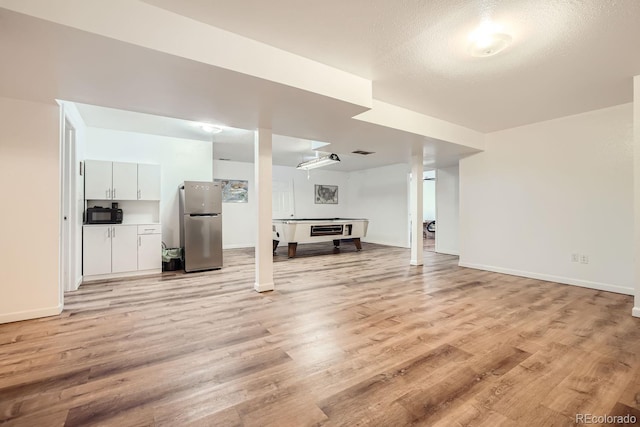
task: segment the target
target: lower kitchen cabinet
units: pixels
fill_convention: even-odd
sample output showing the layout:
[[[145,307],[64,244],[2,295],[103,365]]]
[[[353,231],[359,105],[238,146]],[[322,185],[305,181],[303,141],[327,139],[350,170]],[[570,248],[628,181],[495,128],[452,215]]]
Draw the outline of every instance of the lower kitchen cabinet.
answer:
[[[112,247],[111,236],[111,230],[112,226],[85,226],[83,229],[83,275],[94,275],[107,274],[111,273],[111,251]]]
[[[138,269],[143,270],[162,269],[162,238],[161,234],[144,234],[142,235],[138,235],[138,248],[137,253]]]
[[[83,230],[83,275],[85,280],[98,279],[125,273],[129,274],[139,271],[161,269],[161,237],[159,225],[145,226],[147,230],[154,230],[153,234],[139,235],[140,225],[84,225]]]
[[[133,225],[119,225],[112,227],[112,252],[111,273],[118,273],[138,270],[137,261],[137,226]]]

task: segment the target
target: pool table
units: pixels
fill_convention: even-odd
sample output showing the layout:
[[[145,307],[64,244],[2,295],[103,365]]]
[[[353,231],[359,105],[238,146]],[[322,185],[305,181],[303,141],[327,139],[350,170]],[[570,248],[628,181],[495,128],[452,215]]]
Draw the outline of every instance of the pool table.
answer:
[[[365,219],[337,218],[309,218],[307,219],[273,219],[272,227],[273,237],[273,249],[274,255],[279,244],[288,244],[288,254],[289,258],[295,257],[298,243],[307,243],[332,241],[335,248],[339,248],[341,240],[351,239],[359,252],[362,248],[360,239],[366,236],[369,221]]]

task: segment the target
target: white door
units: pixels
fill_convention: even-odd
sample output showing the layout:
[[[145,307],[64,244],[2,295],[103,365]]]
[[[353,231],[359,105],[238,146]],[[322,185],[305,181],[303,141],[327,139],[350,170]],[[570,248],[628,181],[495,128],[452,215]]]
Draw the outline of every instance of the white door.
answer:
[[[85,165],[84,177],[85,183],[85,198],[93,200],[112,200],[112,162],[108,161],[86,160]]]
[[[137,271],[137,226],[133,225],[119,225],[117,226],[111,226],[111,238],[112,242],[111,253],[111,272],[114,273]]]
[[[113,162],[113,189],[112,200],[137,200],[137,164],[131,163]]]
[[[161,182],[160,165],[144,164],[138,164],[138,200],[161,200]]]
[[[272,185],[272,218],[277,219],[285,219],[292,218],[295,216],[293,180],[273,180]]]
[[[83,275],[88,276],[92,275],[107,274],[111,273],[111,226],[85,226],[83,229]]]
[[[161,234],[147,234],[143,235],[138,235],[138,270],[143,270],[160,269],[162,266],[162,243]]]

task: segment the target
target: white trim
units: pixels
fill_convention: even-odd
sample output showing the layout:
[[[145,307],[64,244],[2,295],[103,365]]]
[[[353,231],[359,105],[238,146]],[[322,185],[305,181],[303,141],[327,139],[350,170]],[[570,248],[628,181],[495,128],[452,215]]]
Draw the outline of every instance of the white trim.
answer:
[[[451,249],[441,249],[436,246],[435,251],[436,253],[448,255],[459,256],[459,252]],[[473,268],[475,267],[471,267],[469,268]]]
[[[74,291],[79,289],[79,288],[83,281],[83,276],[80,276],[77,280],[75,284],[74,285]]]
[[[275,288],[274,282],[260,284],[256,282],[254,285],[254,290],[258,292],[262,292],[273,291]]]
[[[94,275],[84,276],[82,282],[88,282],[100,280],[104,280],[122,278],[134,277],[138,276],[158,274],[162,273],[162,269],[153,269],[149,270],[145,270],[128,272],[120,273],[114,273],[98,275]]]
[[[59,192],[58,197],[58,251],[57,257],[58,275],[58,282],[59,306],[63,307],[64,301],[64,278],[63,280],[64,270],[62,264],[65,259],[63,255],[64,249],[63,239],[64,193],[64,181],[63,177],[65,172],[64,167],[64,150],[65,116],[64,107],[61,102],[57,101],[59,112],[59,130],[58,153],[58,188]]]
[[[404,244],[399,244],[396,242],[380,240],[369,240],[361,239],[362,244],[363,243],[370,243],[378,245],[388,246],[401,248],[410,249],[410,245]],[[410,229],[409,232],[410,234]]]
[[[255,248],[255,244],[251,243],[241,244],[243,243],[239,244],[235,244],[225,245],[223,246],[223,250],[230,249],[234,249],[251,248]]]
[[[494,272],[511,275],[535,279],[588,288],[628,295],[633,295],[634,289],[616,285],[577,279],[565,277],[517,270],[499,267],[476,264],[463,262],[459,262],[458,266]]]
[[[632,310],[632,316],[636,317],[640,317],[640,307],[634,307]]]
[[[414,259],[410,260],[410,265],[415,266],[422,266],[423,264],[422,260],[412,260]]]
[[[58,304],[57,306],[53,307],[31,310],[2,314],[0,314],[0,324],[20,321],[27,320],[44,317],[55,316],[59,315],[62,312],[63,306],[62,304]]]

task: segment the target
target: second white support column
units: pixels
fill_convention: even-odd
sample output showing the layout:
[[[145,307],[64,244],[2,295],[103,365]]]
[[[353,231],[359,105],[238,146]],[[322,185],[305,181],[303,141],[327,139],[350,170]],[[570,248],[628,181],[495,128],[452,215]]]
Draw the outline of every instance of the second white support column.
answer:
[[[274,291],[273,270],[272,223],[272,129],[259,128],[255,133],[254,145],[255,151],[254,159],[255,167],[255,178],[257,210],[257,231],[255,251],[255,260],[256,274],[254,289],[259,292]]]
[[[423,167],[423,147],[422,143],[414,143],[412,148],[411,165],[410,200],[411,212],[411,258],[410,265],[423,265]]]

